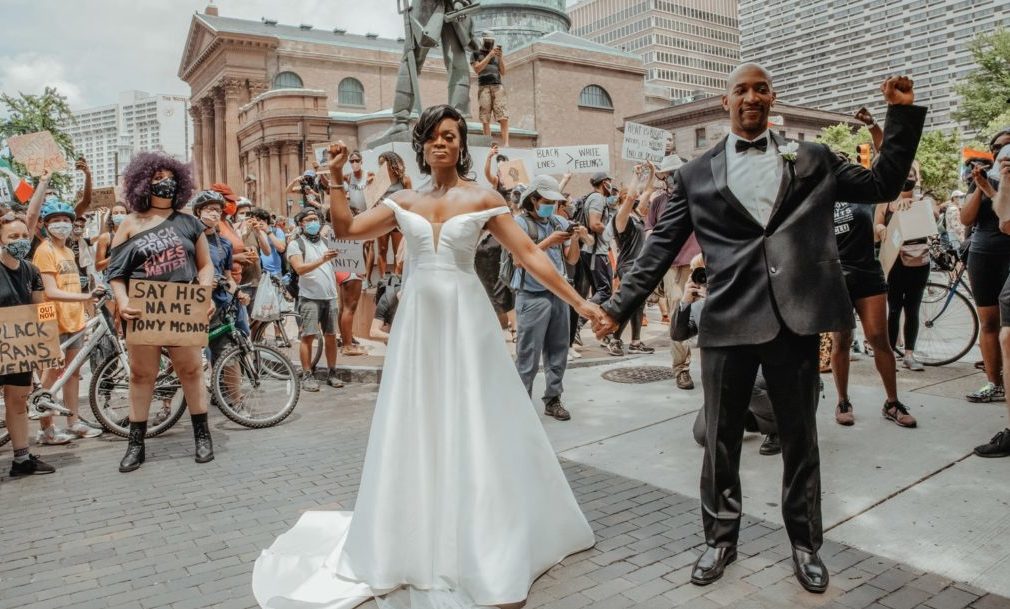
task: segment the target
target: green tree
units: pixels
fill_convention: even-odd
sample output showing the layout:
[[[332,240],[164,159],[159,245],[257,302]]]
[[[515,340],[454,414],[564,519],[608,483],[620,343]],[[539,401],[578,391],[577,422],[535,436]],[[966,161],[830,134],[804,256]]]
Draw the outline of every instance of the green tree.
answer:
[[[1010,31],[998,29],[990,34],[980,34],[969,44],[976,66],[965,79],[956,85],[956,90],[962,99],[953,116],[958,120],[965,121],[971,129],[983,130],[998,116],[1006,111],[1010,94]]]
[[[932,131],[924,134],[920,141],[916,156],[920,169],[921,188],[924,194],[928,194],[938,201],[946,200],[951,192],[957,187],[959,178],[960,154],[960,145],[961,137],[959,132],[955,131],[948,135],[940,131]]]
[[[871,136],[865,125],[854,132],[850,125],[840,123],[823,129],[817,137],[818,142],[826,145],[834,151],[843,153],[855,160],[857,145],[873,143]]]
[[[43,131],[49,131],[73,165],[76,154],[71,137],[61,126],[76,122],[65,97],[52,87],[46,87],[41,96],[21,93],[16,97],[0,92],[0,100],[8,116],[0,120],[0,136],[4,141],[7,137]],[[69,193],[73,183],[71,174],[58,173],[54,175],[50,183],[52,187],[64,194]],[[19,173],[28,175],[23,166],[9,159]]]

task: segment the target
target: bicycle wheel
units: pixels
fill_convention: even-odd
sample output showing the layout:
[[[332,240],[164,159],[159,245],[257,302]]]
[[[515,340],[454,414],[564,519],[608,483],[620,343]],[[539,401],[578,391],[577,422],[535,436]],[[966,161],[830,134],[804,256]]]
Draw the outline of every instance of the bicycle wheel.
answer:
[[[277,349],[263,345],[253,345],[251,351],[239,345],[224,353],[214,366],[211,383],[212,391],[219,409],[231,420],[241,425],[252,428],[264,428],[278,424],[291,414],[298,402],[300,391],[300,384],[297,372],[289,359]]]
[[[979,329],[979,321],[976,310],[966,296],[944,284],[929,282],[926,286],[919,313],[919,332],[914,355],[922,364],[932,366],[941,366],[957,361],[969,352],[977,340]]]
[[[10,441],[10,436],[6,426],[6,421],[5,418],[0,419],[0,446],[4,445]],[[5,417],[5,407],[2,392],[0,392],[0,416]]]
[[[280,319],[260,324],[253,337],[253,343],[275,347],[287,355],[292,362],[300,362],[300,344],[298,326],[299,316],[293,312],[281,313]],[[312,369],[316,368],[323,355],[324,345],[320,336],[314,341],[311,362]]]
[[[129,389],[129,370],[121,361],[118,354],[113,354],[104,361],[92,375],[89,391],[89,399],[92,411],[101,426],[108,431],[120,437],[128,437],[130,404]],[[181,385],[166,355],[163,352],[159,373],[156,379],[149,415],[146,437],[150,438],[162,434],[176,423],[187,408]]]

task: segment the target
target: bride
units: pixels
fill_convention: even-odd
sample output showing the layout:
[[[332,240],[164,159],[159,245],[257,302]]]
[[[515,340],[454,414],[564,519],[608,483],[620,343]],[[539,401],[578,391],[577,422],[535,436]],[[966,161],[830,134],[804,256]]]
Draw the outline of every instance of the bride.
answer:
[[[413,131],[413,145],[421,171],[432,178],[423,189],[401,191],[353,219],[341,184],[348,151],[341,141],[330,146],[331,216],[336,237],[367,241],[399,228],[407,243],[406,279],[391,334],[354,512],[308,512],[257,559],[253,575],[253,592],[262,607],[271,609],[348,609],[374,597],[382,608],[467,609],[477,606],[522,607],[534,580],[570,554],[593,547],[594,535],[575,499],[500,334],[498,320],[474,269],[474,252],[485,226],[531,275],[589,319],[598,316],[598,308],[582,299],[513,219],[501,195],[472,181],[465,120],[449,105],[425,109]]]

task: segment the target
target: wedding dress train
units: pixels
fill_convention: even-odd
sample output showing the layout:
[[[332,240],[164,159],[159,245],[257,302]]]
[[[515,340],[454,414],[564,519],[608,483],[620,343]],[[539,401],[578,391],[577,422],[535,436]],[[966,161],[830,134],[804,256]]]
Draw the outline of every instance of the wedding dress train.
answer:
[[[439,225],[386,199],[406,240],[408,254],[406,276],[390,338],[354,512],[308,512],[258,557],[253,572],[253,591],[260,606],[270,609],[349,609],[375,596],[382,607],[459,609],[524,601],[534,580],[566,556],[594,546],[594,535],[575,499],[503,341],[496,315],[472,265],[480,232],[491,217],[509,212],[506,207],[460,214]]]

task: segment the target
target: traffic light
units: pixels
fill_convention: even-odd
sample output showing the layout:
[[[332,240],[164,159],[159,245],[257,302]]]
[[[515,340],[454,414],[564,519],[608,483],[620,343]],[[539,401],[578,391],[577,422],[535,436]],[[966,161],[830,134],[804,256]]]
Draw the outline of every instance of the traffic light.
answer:
[[[867,168],[871,168],[872,162],[872,148],[870,144],[859,144],[857,147],[857,163]]]

